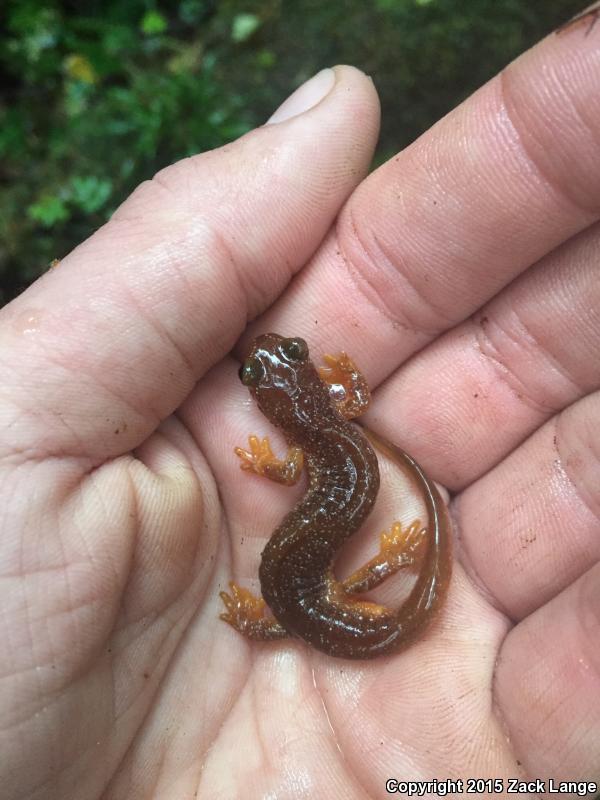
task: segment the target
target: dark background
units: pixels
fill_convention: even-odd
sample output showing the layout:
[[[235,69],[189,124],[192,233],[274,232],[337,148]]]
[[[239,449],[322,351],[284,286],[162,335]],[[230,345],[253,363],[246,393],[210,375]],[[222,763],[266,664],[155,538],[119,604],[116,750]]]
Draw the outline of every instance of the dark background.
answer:
[[[278,0],[180,0],[176,2],[143,2],[136,0],[85,3],[21,0],[2,5],[0,20],[0,304],[7,302],[50,264],[99,227],[139,182],[181,157],[218,146],[261,124],[294,88],[323,67],[345,62],[358,66],[373,77],[382,99],[383,127],[375,163],[380,163],[412,140],[525,49],[581,9],[575,0]]]

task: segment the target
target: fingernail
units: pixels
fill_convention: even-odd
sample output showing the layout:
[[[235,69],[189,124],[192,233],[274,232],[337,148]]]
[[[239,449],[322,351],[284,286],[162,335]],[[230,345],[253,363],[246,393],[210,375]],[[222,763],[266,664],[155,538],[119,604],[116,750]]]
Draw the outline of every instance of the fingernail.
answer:
[[[326,68],[319,72],[303,84],[288,97],[269,119],[267,124],[278,123],[292,118],[314,107],[331,91],[335,82],[335,74],[332,68]]]
[[[587,37],[595,26],[600,15],[600,2],[595,2],[590,6],[569,19],[568,21],[556,28],[555,33],[560,34],[571,28],[575,28],[584,23],[587,25],[585,36]]]

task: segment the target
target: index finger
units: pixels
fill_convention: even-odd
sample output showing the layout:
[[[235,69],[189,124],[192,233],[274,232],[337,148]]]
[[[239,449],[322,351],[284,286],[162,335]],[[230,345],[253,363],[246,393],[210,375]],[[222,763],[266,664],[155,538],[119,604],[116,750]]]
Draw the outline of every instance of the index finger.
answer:
[[[586,37],[584,28],[574,27],[550,36],[514,62],[410,146],[369,176],[355,191],[340,216],[337,226],[314,258],[277,304],[252,327],[303,335],[314,345],[314,352],[347,349],[366,369],[371,386],[377,385],[411,355],[441,333],[465,319],[541,257],[600,218],[600,161],[597,156],[600,133],[600,104],[598,88],[600,69],[599,27]]]

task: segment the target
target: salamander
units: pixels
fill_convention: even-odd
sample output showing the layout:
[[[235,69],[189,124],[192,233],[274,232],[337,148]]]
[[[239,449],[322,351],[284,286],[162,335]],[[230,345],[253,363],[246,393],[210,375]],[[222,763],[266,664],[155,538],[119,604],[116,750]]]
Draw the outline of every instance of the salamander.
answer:
[[[305,465],[309,482],[305,495],[277,526],[262,552],[259,574],[262,598],[231,582],[230,593],[220,592],[226,610],[220,617],[251,640],[272,640],[295,636],[333,657],[364,659],[399,651],[420,635],[444,601],[451,574],[451,532],[446,506],[434,483],[430,481],[416,462],[401,449],[349,420],[364,412],[371,398],[365,379],[345,353],[325,357],[326,364],[319,371],[310,359],[307,343],[299,337],[288,338],[272,333],[258,336],[240,369],[239,376],[268,420],[282,430],[290,447],[281,461],[272,452],[268,438],[249,437],[249,449],[236,448],[241,468],[289,486],[297,482]],[[396,521],[381,537],[379,554],[343,581],[336,578],[332,566],[341,547],[361,526],[373,507],[381,482],[374,446],[406,470],[422,492],[428,517],[427,528],[417,520],[405,527]],[[390,575],[407,566],[419,571],[407,598],[398,610],[359,598],[359,594],[371,590]],[[273,616],[265,614],[267,605]]]

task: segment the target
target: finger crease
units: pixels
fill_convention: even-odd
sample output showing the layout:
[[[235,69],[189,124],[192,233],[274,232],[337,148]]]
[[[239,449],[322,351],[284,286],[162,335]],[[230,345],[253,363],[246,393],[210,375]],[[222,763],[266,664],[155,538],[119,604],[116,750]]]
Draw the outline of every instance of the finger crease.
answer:
[[[501,101],[502,106],[506,114],[506,118],[512,129],[521,150],[531,168],[536,172],[539,177],[561,201],[566,202],[574,208],[579,217],[582,213],[589,218],[588,222],[595,221],[598,217],[598,207],[594,205],[586,206],[569,194],[565,187],[560,185],[556,178],[550,176],[538,161],[526,139],[521,132],[521,126],[516,108],[516,103],[511,103],[511,93],[506,82],[507,71],[503,70],[499,76],[499,82]],[[581,226],[586,227],[586,223]]]
[[[487,330],[474,319],[472,320],[475,330],[475,342],[476,349],[485,361],[492,365],[493,370],[519,401],[526,405],[536,412],[545,416],[559,410],[555,407],[537,400],[530,393],[528,388],[517,374],[510,366],[510,360],[504,358]],[[502,329],[504,333],[519,345],[519,340],[507,330]]]
[[[341,243],[341,238],[337,232],[338,249],[346,267],[350,279],[355,287],[373,308],[395,327],[399,326],[405,330],[416,335],[424,335],[430,338],[439,333],[439,328],[432,329],[425,326],[420,318],[417,324],[412,321],[405,308],[402,317],[398,312],[397,308],[391,306],[388,295],[379,288],[371,276],[377,273],[380,268],[377,264],[377,258],[372,257],[371,248],[367,246],[350,208],[349,213],[349,226],[353,236],[364,256],[364,265],[359,265],[357,261],[348,257]],[[429,308],[433,308],[432,304],[408,278],[405,272],[400,269],[396,261],[390,258],[379,239],[373,233],[373,240],[380,256],[388,268],[392,269],[395,276],[403,278],[407,286],[420,301]],[[365,285],[370,291],[365,292]],[[378,302],[372,301],[374,296]]]

